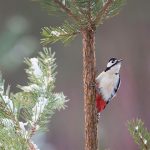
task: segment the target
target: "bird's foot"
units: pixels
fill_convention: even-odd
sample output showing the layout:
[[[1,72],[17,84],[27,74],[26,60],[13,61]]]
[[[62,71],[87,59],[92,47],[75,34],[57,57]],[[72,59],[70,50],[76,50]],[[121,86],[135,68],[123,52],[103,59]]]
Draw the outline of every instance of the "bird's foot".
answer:
[[[101,112],[97,113],[97,124],[99,121],[100,117],[100,113]]]
[[[92,87],[96,87],[96,83],[90,83],[91,88]]]

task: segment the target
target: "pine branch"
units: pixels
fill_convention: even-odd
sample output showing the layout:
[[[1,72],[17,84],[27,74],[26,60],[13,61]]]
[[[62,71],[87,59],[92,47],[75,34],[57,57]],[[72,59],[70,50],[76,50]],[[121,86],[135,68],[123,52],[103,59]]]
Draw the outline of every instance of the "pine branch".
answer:
[[[111,6],[109,7],[109,11],[106,17],[106,19],[107,19],[114,16],[118,14],[123,6],[124,6],[126,1],[124,0],[115,0]]]
[[[105,18],[106,19],[107,19],[114,16],[118,14],[121,8],[125,3],[125,0],[105,0],[102,7],[101,8],[98,12],[95,18],[94,23],[97,25],[101,24],[100,23],[102,24]]]
[[[120,8],[123,4],[124,0],[100,0],[96,1],[88,0],[72,0],[74,1],[65,0],[65,2],[60,0],[51,0],[53,1],[47,0],[35,0],[37,1],[41,1],[39,2],[46,6],[46,8],[50,10],[52,12],[58,12],[59,10],[64,12],[68,14],[75,22],[72,23],[74,24],[70,24],[67,20],[62,26],[54,28],[52,27],[46,27],[42,28],[42,30],[41,34],[43,37],[40,42],[44,45],[51,43],[56,43],[54,42],[60,41],[65,44],[71,42],[69,41],[73,40],[76,35],[84,30],[89,29],[95,31],[95,26],[99,25],[98,24],[103,22],[103,20],[113,16],[114,15],[118,13]]]
[[[39,130],[45,130],[47,123],[52,116],[56,110],[64,109],[67,101],[65,96],[61,93],[53,93],[54,88],[55,78],[56,73],[55,70],[56,68],[55,59],[54,56],[56,55],[46,48],[44,48],[44,51],[39,53],[39,57],[35,58],[26,59],[26,63],[27,63],[29,68],[25,70],[28,75],[29,82],[27,86],[18,86],[21,90],[21,92],[14,94],[9,94],[9,86],[5,93],[4,88],[4,82],[1,78],[0,83],[0,149],[4,149],[27,150],[38,150],[37,146],[31,141],[31,137]]]
[[[99,23],[101,20],[102,16],[107,14],[108,13],[108,9],[113,2],[113,0],[108,0],[104,5],[102,9],[98,12],[96,18],[94,22],[96,23],[94,24],[99,24]]]
[[[78,22],[78,24],[81,20],[80,15],[79,17],[76,13],[72,12],[72,10],[65,4],[65,1],[66,1],[67,4],[68,1],[66,0],[63,1],[57,0],[32,0],[35,1],[39,1],[41,4],[42,5],[51,12],[54,13],[52,12],[57,12],[55,13],[59,12],[59,10],[64,13],[65,13],[76,22]]]
[[[43,53],[41,52],[39,57],[37,58],[26,59],[26,63],[29,65],[29,69],[26,70],[27,75],[28,73],[30,84],[27,86],[18,86],[24,91],[22,94],[23,99],[24,97],[28,97],[28,93],[30,93],[32,98],[33,100],[29,107],[33,108],[29,110],[29,114],[33,114],[31,118],[30,117],[30,122],[31,130],[30,135],[32,135],[35,128],[41,129],[45,129],[47,122],[52,116],[54,114],[54,110],[57,109],[64,108],[64,103],[66,102],[65,97],[62,93],[57,94],[52,92],[54,88],[55,77],[56,73],[55,72],[56,66],[54,62],[55,62],[54,53],[53,54],[45,48]]]
[[[135,142],[136,143],[137,143],[140,148],[141,149],[145,150],[149,150],[150,148],[150,133],[147,128],[144,127],[144,123],[139,119],[134,120],[130,121],[128,123],[128,129],[133,138]]]
[[[68,16],[69,16],[75,20],[75,21],[80,22],[80,18],[72,13],[73,12],[62,3],[58,0],[52,0],[57,4],[58,4],[60,8],[68,14]]]
[[[74,25],[70,25],[67,21],[61,26],[63,27],[54,27],[56,28],[50,27],[46,27],[42,28],[41,36],[42,34],[43,38],[41,39],[41,43],[44,45],[48,44],[49,43],[54,43],[58,41],[62,41],[61,42],[66,44],[75,38],[78,33],[80,33],[79,29],[78,31],[78,26]]]
[[[0,85],[0,120],[0,148],[9,149],[27,149],[28,147],[25,137],[26,135],[24,131],[21,127],[20,124],[19,120],[17,120],[17,115],[18,111],[16,107],[13,102],[13,101],[9,96],[9,88],[6,90],[7,92],[4,91],[4,82],[1,78],[0,80],[1,84]],[[20,143],[20,145],[17,144]]]
[[[84,10],[78,5],[78,0],[71,0],[73,1],[73,5],[76,6],[76,7],[79,12],[80,15],[80,13],[86,18],[87,17],[86,13],[88,12]]]
[[[92,4],[91,0],[88,0],[88,18],[90,25],[92,23],[91,12],[91,4]]]

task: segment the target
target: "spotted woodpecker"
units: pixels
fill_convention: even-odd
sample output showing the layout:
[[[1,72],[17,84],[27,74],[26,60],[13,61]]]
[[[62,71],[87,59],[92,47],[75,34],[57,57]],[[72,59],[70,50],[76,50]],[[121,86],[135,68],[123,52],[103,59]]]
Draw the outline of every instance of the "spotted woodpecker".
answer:
[[[118,60],[115,58],[111,58],[108,63],[106,69],[101,73],[100,73],[96,79],[96,92],[97,90],[96,98],[96,104],[98,115],[100,115],[100,112],[105,109],[106,105],[111,101],[116,94],[120,85],[120,77],[119,70],[120,72],[121,63],[122,59]]]

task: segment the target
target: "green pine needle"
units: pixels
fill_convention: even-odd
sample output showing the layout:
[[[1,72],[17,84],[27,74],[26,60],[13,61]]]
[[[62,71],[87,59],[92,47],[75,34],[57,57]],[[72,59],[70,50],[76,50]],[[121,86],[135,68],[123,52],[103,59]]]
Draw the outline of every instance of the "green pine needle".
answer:
[[[54,27],[56,28],[50,27],[46,27],[42,28],[42,30],[41,34],[43,38],[42,37],[41,42],[44,46],[45,45],[49,43],[54,43],[58,41],[62,41],[61,42],[66,44],[68,43],[75,38],[75,37],[79,32],[78,27],[74,25],[70,25],[69,22],[66,21],[62,26],[63,27]]]
[[[56,110],[64,109],[66,107],[65,103],[67,102],[66,97],[61,93],[54,93],[53,91],[55,86],[54,86],[56,78],[55,79],[56,74],[55,53],[52,53],[50,49],[44,48],[45,49],[41,52],[37,58],[28,58],[24,60],[28,66],[26,70],[27,75],[29,80],[28,85],[24,86],[18,85],[21,91],[15,94],[10,94],[10,87],[9,85],[5,92],[4,84],[4,80],[0,79],[0,149],[9,150],[13,149],[18,150],[26,150],[30,149],[35,146],[31,139],[31,138],[36,132],[40,130],[44,130],[47,128],[47,124],[51,117],[52,117]]]
[[[147,128],[144,127],[144,124],[142,120],[138,119],[135,120],[129,121],[128,122],[128,129],[135,142],[136,143],[137,143],[141,150],[149,150],[150,148],[150,133]]]
[[[48,9],[48,14],[57,16],[55,15],[59,14],[59,16],[65,15],[65,21],[63,25],[59,27],[43,27],[41,33],[42,37],[41,42],[44,46],[50,43],[54,43],[58,41],[60,41],[65,44],[68,43],[74,39],[78,32],[79,33],[80,33],[84,30],[93,28],[95,31],[95,27],[99,26],[101,24],[107,19],[112,17],[118,14],[123,5],[125,4],[126,0],[72,0],[74,1],[66,0],[35,0],[33,1],[38,1],[47,11]]]

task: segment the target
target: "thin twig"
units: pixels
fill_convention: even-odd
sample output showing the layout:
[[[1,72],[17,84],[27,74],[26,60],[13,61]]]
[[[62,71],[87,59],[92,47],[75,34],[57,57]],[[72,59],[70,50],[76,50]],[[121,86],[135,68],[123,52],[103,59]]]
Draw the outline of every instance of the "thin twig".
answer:
[[[80,22],[80,18],[73,14],[71,10],[58,0],[53,0],[55,3],[59,5],[61,9],[67,13],[68,15],[69,16],[75,20],[75,21]]]
[[[95,22],[96,25],[100,22],[101,18],[103,15],[104,13],[106,16],[109,6],[112,4],[113,0],[108,0],[103,7],[98,13],[94,22]]]

